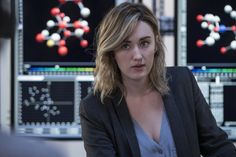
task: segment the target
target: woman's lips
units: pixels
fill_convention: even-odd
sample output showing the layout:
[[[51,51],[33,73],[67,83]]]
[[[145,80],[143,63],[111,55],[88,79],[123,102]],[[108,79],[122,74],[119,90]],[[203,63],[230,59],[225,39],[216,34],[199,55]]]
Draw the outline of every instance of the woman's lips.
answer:
[[[144,65],[145,64],[141,64],[137,65],[133,65],[132,67],[139,68],[139,67],[143,67]]]
[[[135,65],[130,68],[137,70],[141,70],[144,66],[144,64],[139,64],[141,65]]]

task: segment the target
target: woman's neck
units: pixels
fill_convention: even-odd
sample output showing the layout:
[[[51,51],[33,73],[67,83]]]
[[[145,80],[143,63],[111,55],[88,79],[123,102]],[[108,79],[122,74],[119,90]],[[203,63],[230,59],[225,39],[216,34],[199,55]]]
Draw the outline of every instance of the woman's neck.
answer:
[[[152,89],[147,79],[143,80],[123,80],[123,81],[125,88],[126,92],[126,96],[133,96],[131,97],[139,96],[137,97],[143,96],[151,92],[152,90]]]

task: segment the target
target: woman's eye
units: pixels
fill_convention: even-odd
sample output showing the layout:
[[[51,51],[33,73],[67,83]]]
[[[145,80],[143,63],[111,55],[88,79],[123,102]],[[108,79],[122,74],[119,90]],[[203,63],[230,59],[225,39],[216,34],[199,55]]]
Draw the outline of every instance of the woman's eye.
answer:
[[[123,49],[129,49],[130,47],[130,45],[126,43],[127,44],[124,44],[120,47]]]
[[[145,48],[149,46],[150,42],[148,41],[143,41],[140,43],[140,47]]]

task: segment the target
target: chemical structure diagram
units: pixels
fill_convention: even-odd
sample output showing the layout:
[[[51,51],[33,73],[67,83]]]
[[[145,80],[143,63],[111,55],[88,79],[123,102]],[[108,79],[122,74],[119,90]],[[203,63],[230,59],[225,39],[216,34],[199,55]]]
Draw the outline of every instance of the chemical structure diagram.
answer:
[[[29,97],[30,98],[24,99],[22,104],[26,107],[28,107],[33,106],[35,111],[41,112],[43,113],[43,117],[48,118],[51,116],[55,116],[60,115],[60,111],[55,104],[50,95],[49,89],[47,88],[40,88],[40,89],[36,86],[31,86],[33,87],[28,87],[28,93]]]
[[[227,31],[232,31],[232,34],[233,32],[235,37],[228,46],[224,46],[220,48],[220,53],[223,54],[230,50],[236,50],[236,24],[231,26],[227,26],[223,24],[219,24],[221,20],[219,16],[208,13],[209,14],[201,15],[197,15],[196,20],[199,22],[201,22],[201,28],[204,29],[208,29],[210,32],[208,36],[205,40],[198,39],[196,43],[197,47],[201,47],[205,45],[210,46],[214,45],[217,40],[220,40],[221,36],[219,36]],[[236,11],[232,9],[233,8],[229,5],[227,5],[224,7],[224,11],[227,15],[228,13],[232,19],[236,21]]]
[[[73,36],[77,37],[80,41],[80,46],[85,49],[88,45],[88,41],[84,39],[83,40],[83,35],[90,32],[90,29],[87,21],[82,18],[87,18],[90,14],[90,9],[84,6],[82,2],[82,0],[58,0],[59,2],[59,6],[52,8],[50,13],[54,18],[55,16],[55,20],[48,20],[46,23],[47,28],[41,31],[41,32],[37,34],[35,38],[37,42],[42,42],[46,41],[46,46],[51,47],[58,46],[58,54],[62,56],[64,56],[68,54],[68,49],[66,41],[69,38]],[[70,2],[71,2],[75,4],[79,7],[81,16],[78,20],[72,21],[71,22],[71,18],[61,11],[61,7]]]

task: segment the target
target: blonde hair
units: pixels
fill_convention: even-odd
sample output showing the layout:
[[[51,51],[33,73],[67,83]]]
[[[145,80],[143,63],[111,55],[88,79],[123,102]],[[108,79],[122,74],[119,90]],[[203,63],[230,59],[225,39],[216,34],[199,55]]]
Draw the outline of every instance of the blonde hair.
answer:
[[[128,38],[134,29],[138,22],[143,21],[150,25],[153,31],[156,38],[156,52],[154,56],[154,63],[149,75],[150,85],[158,91],[163,95],[167,93],[169,89],[167,83],[166,77],[165,58],[163,43],[161,39],[157,21],[156,17],[153,14],[147,7],[142,4],[125,2],[117,6],[110,10],[101,23],[97,33],[97,37],[96,39],[97,43],[97,47],[95,75],[94,92],[100,92],[100,97],[102,102],[104,102],[104,98],[108,96],[117,89],[120,89],[124,95],[125,89],[122,80],[120,71],[114,58],[114,52],[121,44],[124,40]]]

